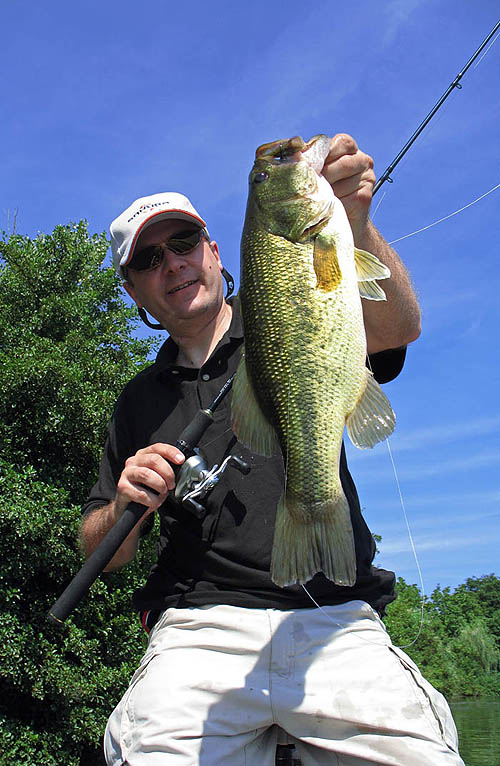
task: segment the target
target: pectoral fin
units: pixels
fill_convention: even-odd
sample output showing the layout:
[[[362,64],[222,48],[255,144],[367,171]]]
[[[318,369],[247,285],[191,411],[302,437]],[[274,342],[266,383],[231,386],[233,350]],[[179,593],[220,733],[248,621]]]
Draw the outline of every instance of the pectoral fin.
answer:
[[[385,293],[375,280],[389,278],[391,274],[389,269],[373,254],[355,247],[354,253],[356,270],[358,279],[358,286],[361,297],[371,300],[386,300]]]
[[[317,279],[317,288],[323,291],[328,292],[333,290],[340,284],[342,277],[336,251],[335,243],[332,237],[322,234],[318,234],[314,240],[314,245],[313,264]]]
[[[384,440],[393,432],[395,425],[395,415],[385,394],[370,372],[366,369],[367,379],[367,384],[364,392],[353,411],[347,419],[346,423],[348,434],[354,445],[360,448],[370,448],[380,441]]]
[[[231,411],[232,429],[240,441],[252,451],[265,456],[275,455],[279,450],[279,444],[276,433],[272,425],[264,415],[255,395],[251,382],[248,376],[245,360],[244,352],[239,363],[233,384]]]

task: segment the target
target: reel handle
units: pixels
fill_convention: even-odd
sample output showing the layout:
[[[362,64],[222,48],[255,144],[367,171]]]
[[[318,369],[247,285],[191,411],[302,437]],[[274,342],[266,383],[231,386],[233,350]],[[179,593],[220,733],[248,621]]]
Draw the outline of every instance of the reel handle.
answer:
[[[182,506],[192,513],[199,520],[203,519],[206,513],[206,508],[195,500],[194,498],[187,498],[182,502]]]
[[[240,471],[244,475],[248,475],[251,469],[251,466],[236,455],[232,455],[228,464]]]

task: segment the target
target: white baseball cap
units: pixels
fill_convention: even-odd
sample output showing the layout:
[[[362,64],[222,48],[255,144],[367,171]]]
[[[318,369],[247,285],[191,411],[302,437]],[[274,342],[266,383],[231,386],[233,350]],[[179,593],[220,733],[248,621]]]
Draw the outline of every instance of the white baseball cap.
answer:
[[[110,227],[112,254],[115,267],[122,278],[127,278],[124,269],[131,260],[136,243],[141,233],[153,223],[170,218],[184,219],[199,224],[200,228],[206,229],[206,224],[186,196],[176,192],[165,192],[139,198],[135,201],[119,216],[112,222]]]

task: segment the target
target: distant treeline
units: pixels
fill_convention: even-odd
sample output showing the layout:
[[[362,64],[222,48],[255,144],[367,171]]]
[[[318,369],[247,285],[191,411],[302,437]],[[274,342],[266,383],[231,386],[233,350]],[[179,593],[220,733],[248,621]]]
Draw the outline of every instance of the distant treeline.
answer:
[[[385,623],[394,643],[402,647],[416,640],[411,646],[407,646],[405,650],[417,664],[426,678],[448,697],[500,696],[500,579],[492,573],[478,578],[474,577],[469,578],[452,592],[449,588],[437,587],[425,601],[422,618],[422,598],[416,585],[409,585],[400,577],[397,583],[398,599],[389,606]]]
[[[150,535],[135,562],[119,571],[99,578],[62,631],[55,628],[44,616],[82,563],[77,541],[81,502],[95,480],[107,425],[118,392],[145,364],[155,344],[152,340],[137,340],[132,334],[136,313],[123,302],[119,279],[113,269],[101,266],[109,245],[104,235],[89,236],[85,222],[57,227],[51,235],[40,235],[35,239],[14,235],[0,239],[0,625],[0,766],[15,764],[28,766],[97,766],[103,763],[100,743],[108,715],[121,696],[145,647],[145,635],[130,607],[131,595],[152,563],[154,535]],[[422,631],[417,643],[407,650],[437,687],[451,695],[500,694],[498,667],[500,643],[500,580],[493,575],[468,581],[454,592],[436,589],[425,605]],[[386,623],[397,645],[412,642],[419,630],[420,598],[417,587],[398,581],[399,599],[390,606]]]

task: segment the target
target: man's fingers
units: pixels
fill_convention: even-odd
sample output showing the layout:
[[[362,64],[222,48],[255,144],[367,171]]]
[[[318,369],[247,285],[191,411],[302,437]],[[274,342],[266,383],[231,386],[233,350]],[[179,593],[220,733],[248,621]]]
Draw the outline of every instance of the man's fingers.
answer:
[[[332,161],[327,160],[322,171],[329,182],[333,185],[345,179],[363,176],[365,174],[374,177],[373,170],[373,161],[370,156],[359,151],[354,154],[350,154],[344,155]]]
[[[165,470],[163,466],[159,466],[153,465],[149,467],[143,465],[133,466],[128,466],[126,470],[126,478],[130,484],[144,486],[148,489],[152,490],[158,495],[166,495],[169,491],[175,487],[175,478],[172,469],[166,464],[170,470]]]
[[[175,487],[175,477],[173,468],[169,461],[157,453],[149,452],[151,453],[138,453],[133,457],[128,459],[125,464],[124,472],[128,480],[132,483],[136,484],[138,483],[147,485],[159,493],[167,492]]]
[[[119,502],[125,507],[131,503],[137,503],[145,506],[151,511],[155,510],[161,505],[165,498],[161,495],[156,493],[149,489],[144,485],[135,485],[126,481],[122,482],[120,481],[117,488],[117,502]]]
[[[176,485],[173,477],[169,482],[156,471],[143,466],[128,464],[123,471],[117,486],[117,493],[122,498],[126,498],[127,502],[137,502],[153,509],[158,508],[164,501],[168,493],[169,489]],[[168,486],[172,483],[172,487]]]
[[[184,461],[185,457],[179,449],[173,445],[162,443],[156,443],[154,444],[139,450],[134,457],[139,457],[140,455],[155,454],[159,455],[169,462],[173,462],[176,464],[180,464]]]
[[[375,173],[365,171],[340,180],[332,184],[335,196],[342,200],[347,197],[358,192],[366,194],[371,200],[371,194],[375,181]]]
[[[117,488],[118,497],[127,502],[136,502],[154,509],[158,508],[165,500],[169,491],[175,489],[175,476],[173,466],[182,464],[186,457],[173,445],[158,443],[141,449],[134,455],[126,460]]]
[[[345,155],[354,155],[358,150],[357,143],[353,137],[344,133],[339,133],[332,137],[330,147],[330,151],[326,159],[326,163],[332,162]]]

